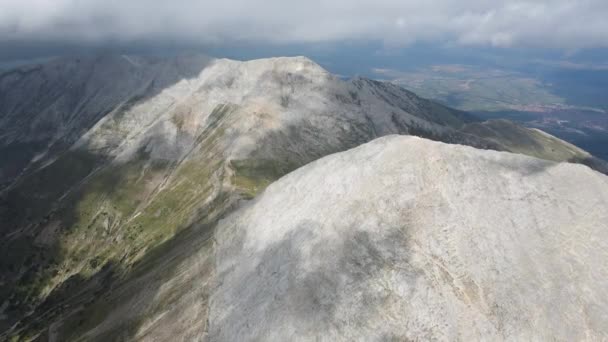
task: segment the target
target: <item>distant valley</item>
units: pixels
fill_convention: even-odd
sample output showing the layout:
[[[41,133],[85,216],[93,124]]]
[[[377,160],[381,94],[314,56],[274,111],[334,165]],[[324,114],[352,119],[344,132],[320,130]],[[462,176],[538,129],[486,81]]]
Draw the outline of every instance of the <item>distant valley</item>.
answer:
[[[540,107],[535,111],[503,111],[476,113],[481,117],[489,119],[500,118],[508,118],[515,121],[520,122],[528,127],[538,128],[559,137],[576,145],[605,160],[608,160],[608,113],[602,110],[587,108],[580,108],[564,106],[548,106],[544,107]]]
[[[529,72],[465,65],[437,65],[405,71],[378,68],[373,70],[378,78],[390,80],[427,98],[433,99],[450,106],[471,112],[485,119],[504,118],[519,122],[527,126],[541,129],[555,135],[584,149],[603,159],[608,159],[608,101],[600,89],[608,90],[608,84],[604,79],[607,73],[605,69],[593,70],[577,70],[580,66],[565,64],[573,69]]]

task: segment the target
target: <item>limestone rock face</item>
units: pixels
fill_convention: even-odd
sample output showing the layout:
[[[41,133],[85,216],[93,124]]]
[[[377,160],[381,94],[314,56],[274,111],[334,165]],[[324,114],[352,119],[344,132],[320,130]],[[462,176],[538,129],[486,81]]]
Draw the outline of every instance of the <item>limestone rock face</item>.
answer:
[[[448,145],[414,137],[387,136],[348,151],[328,156],[301,168],[272,184],[252,203],[221,222],[216,231],[216,286],[211,295],[209,337],[211,341],[286,340],[346,341],[359,340],[606,340],[608,334],[608,178],[586,167],[572,164],[560,164],[503,152],[483,151],[468,147]]]
[[[608,167],[587,153],[556,138],[506,122],[481,123],[468,114],[419,97],[397,85],[360,78],[345,80],[333,75],[306,57],[272,58],[245,62],[201,56],[164,57],[109,55],[57,59],[38,66],[23,66],[0,74],[0,204],[0,339],[75,341],[153,340],[190,339],[206,335],[210,298],[216,278],[215,234],[217,221],[257,196],[273,181],[313,161],[391,134],[414,135],[444,142],[527,154],[544,159],[585,163],[605,173]],[[220,324],[216,315],[212,337],[223,338],[229,325]],[[367,163],[359,160],[336,172],[353,172]],[[341,203],[332,194],[323,203],[329,208]],[[332,189],[318,182],[319,198]],[[504,218],[523,215],[520,211],[504,214]],[[472,195],[486,190],[465,187]],[[376,279],[376,266],[370,265],[371,278]],[[482,211],[462,212],[474,218]],[[424,153],[411,156],[425,162]],[[436,184],[430,173],[426,184]],[[345,204],[359,197],[344,197]],[[392,186],[386,196],[398,191]],[[331,263],[321,271],[333,270]],[[327,336],[348,336],[329,332]],[[377,213],[378,221],[386,210]],[[294,239],[309,239],[305,234]]]

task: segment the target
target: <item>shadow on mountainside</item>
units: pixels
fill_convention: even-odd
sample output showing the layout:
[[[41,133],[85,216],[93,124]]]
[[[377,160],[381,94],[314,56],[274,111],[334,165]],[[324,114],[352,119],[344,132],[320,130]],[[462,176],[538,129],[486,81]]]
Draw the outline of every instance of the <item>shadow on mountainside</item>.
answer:
[[[189,317],[192,321],[191,326],[171,327],[175,329],[193,330],[193,336],[206,330],[207,314],[206,307],[210,292],[211,282],[214,267],[212,234],[213,235],[214,222],[206,224],[195,224],[181,231],[172,239],[148,251],[144,257],[128,269],[121,269],[122,277],[111,282],[97,294],[88,298],[88,302],[56,320],[58,323],[45,331],[45,337],[54,336],[66,341],[75,340],[98,341],[125,341],[151,334],[158,338],[165,336],[165,340],[170,340],[174,333],[167,326],[165,330],[153,330],[163,326],[163,320],[181,314],[185,306],[192,305],[199,309]],[[153,320],[155,325],[148,325]]]
[[[38,162],[0,198],[0,283],[0,340],[13,333],[24,338],[43,334],[40,339],[59,340],[124,340],[148,334],[171,338],[172,329],[198,329],[186,333],[194,337],[206,328],[207,282],[213,271],[213,248],[210,238],[216,220],[229,212],[239,196],[252,197],[266,185],[286,173],[312,160],[359,145],[377,136],[376,131],[367,122],[348,123],[345,118],[332,115],[330,123],[343,131],[324,136],[318,132],[318,126],[300,123],[266,134],[248,160],[230,161],[234,174],[226,173],[224,150],[218,148],[219,141],[231,125],[233,109],[230,105],[219,105],[209,116],[206,126],[195,133],[179,132],[180,141],[159,134],[150,136],[134,158],[126,162],[115,162],[104,150],[70,149],[64,146]],[[155,79],[143,84],[140,92],[130,93],[117,108],[109,108],[116,116],[125,115],[132,106],[151,98],[182,79],[198,75],[205,64],[178,73],[168,72],[180,66],[170,61],[155,70]],[[396,126],[399,132],[424,136],[447,142],[463,143],[456,131],[453,136],[434,135],[420,127],[409,127],[403,122]],[[190,325],[166,327],[161,320],[176,317],[184,306],[193,311]],[[352,249],[363,248],[362,254],[376,255],[364,238],[355,236]],[[185,153],[176,159],[161,158],[163,154],[153,155],[155,151]],[[313,274],[303,283],[323,282],[327,269],[320,275]],[[228,176],[240,193],[232,193],[223,188]],[[78,120],[76,109],[89,100],[81,99],[68,120]],[[469,145],[484,144],[484,140],[467,136]],[[83,134],[79,127],[67,142],[73,142]],[[279,249],[289,251],[296,247],[286,241]],[[329,294],[340,288],[329,282],[326,289]],[[268,260],[277,256],[269,249],[263,257]],[[345,268],[356,261],[344,260]],[[90,128],[97,118],[83,125]],[[327,307],[327,318],[335,311]],[[149,320],[163,316],[154,324]],[[133,63],[121,57],[121,63]],[[51,160],[45,168],[38,167]]]
[[[158,245],[202,217],[216,215],[228,199],[217,194],[207,207],[188,207],[189,213],[178,218],[172,225],[148,230],[148,223],[167,217],[174,219],[176,215],[166,211],[161,204],[156,204],[153,215],[143,215],[146,219],[129,224],[138,209],[146,206],[175,171],[181,160],[152,159],[145,149],[140,150],[134,160],[126,163],[115,163],[102,151],[93,152],[83,148],[57,151],[56,159],[46,166],[27,173],[13,186],[0,194],[0,232],[3,238],[0,244],[0,340],[14,333],[23,337],[34,336],[68,311],[83,306],[102,293],[118,279],[124,279],[130,270],[124,266],[127,261],[140,260],[147,252],[148,247]],[[145,92],[120,105],[118,111],[127,111],[130,106],[154,96],[185,77],[196,77],[207,62],[179,72],[179,78],[164,79],[147,87]],[[196,171],[196,165],[186,165],[187,180],[195,182],[208,192],[219,179],[214,170]],[[217,137],[205,131],[199,136],[186,137],[191,144],[213,144]],[[152,136],[147,144],[163,145],[176,143],[161,136]],[[174,206],[181,203],[178,198],[167,196],[161,198]],[[210,161],[208,167],[220,165]]]
[[[409,246],[405,230],[399,227],[386,229],[386,234],[374,234],[354,227],[347,229],[334,240],[320,240],[315,237],[316,232],[329,228],[316,221],[301,221],[282,239],[249,256],[245,256],[243,247],[247,239],[245,227],[236,227],[235,235],[219,241],[218,258],[225,254],[228,261],[219,260],[219,265],[235,265],[224,269],[217,275],[220,286],[212,298],[209,340],[269,340],[287,338],[289,331],[298,331],[299,336],[312,339],[321,337],[346,336],[344,332],[357,333],[353,329],[359,328],[363,331],[373,317],[378,317],[393,293],[388,288],[377,289],[377,281],[385,277],[387,270],[394,270],[414,283],[420,272],[409,265]]]
[[[0,73],[0,151],[4,157],[0,165],[0,192],[18,179],[23,179],[67,150],[97,123],[111,113],[124,113],[137,103],[155,97],[164,90],[181,81],[197,77],[212,59],[202,56],[187,56],[167,58],[148,57],[133,59],[128,56],[102,55],[73,58],[60,58],[38,66],[22,67]],[[31,161],[36,155],[37,161]]]
[[[104,307],[95,300],[100,297],[109,300],[118,298],[117,303],[122,303],[131,297],[120,293],[113,298],[113,289],[121,284],[127,283],[132,294],[145,288],[147,294],[153,298],[162,284],[158,280],[165,276],[169,277],[179,269],[175,266],[195,248],[185,248],[191,243],[199,244],[209,236],[213,220],[227,210],[232,200],[223,192],[210,196],[211,202],[188,206],[183,216],[173,208],[184,203],[165,194],[158,189],[175,171],[175,165],[143,158],[126,165],[106,165],[95,172],[61,201],[29,210],[27,206],[21,208],[29,212],[45,213],[43,217],[17,215],[12,222],[21,229],[5,233],[6,239],[1,242],[2,285],[0,289],[4,305],[0,329],[0,337],[15,334],[25,338],[44,331],[48,334],[56,334],[67,314],[71,325],[77,317],[76,327],[104,318]],[[113,328],[112,332],[137,330],[137,309]],[[213,175],[193,174],[191,179],[210,189]],[[172,258],[171,263],[160,271],[145,273],[143,269],[156,267],[161,258]],[[148,278],[155,275],[155,279],[142,282],[137,279],[144,277]],[[149,307],[141,307],[142,315],[150,311]],[[4,211],[3,217],[10,216],[11,212]],[[138,209],[143,213],[136,219]],[[95,302],[93,311],[88,309]],[[134,283],[143,287],[132,287]],[[86,309],[85,317],[80,313]],[[63,329],[62,333],[72,333]],[[10,196],[7,201],[12,204]]]

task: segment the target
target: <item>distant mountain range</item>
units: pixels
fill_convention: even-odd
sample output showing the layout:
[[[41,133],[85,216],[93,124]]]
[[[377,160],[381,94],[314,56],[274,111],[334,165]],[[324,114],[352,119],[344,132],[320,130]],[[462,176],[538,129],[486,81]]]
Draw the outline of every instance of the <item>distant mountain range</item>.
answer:
[[[243,207],[281,177],[322,157],[345,151],[387,135],[412,135],[446,143],[472,146],[478,149],[513,152],[551,161],[453,147],[453,152],[469,156],[457,162],[479,164],[476,173],[492,160],[506,164],[487,172],[499,172],[529,164],[529,170],[516,171],[517,177],[526,172],[546,174],[558,162],[580,163],[607,174],[608,164],[581,149],[544,132],[503,120],[482,121],[473,115],[422,98],[392,83],[360,78],[341,80],[305,57],[263,59],[244,62],[195,55],[163,58],[106,54],[98,57],[58,58],[44,64],[23,66],[0,73],[0,235],[0,299],[0,339],[16,338],[58,341],[81,340],[172,340],[206,336],[230,341],[243,336],[222,330],[228,322],[239,321],[239,315],[227,319],[209,314],[220,269],[230,269],[230,258],[248,258],[232,248],[216,250],[216,222]],[[398,148],[413,148],[431,172],[449,172],[451,165],[439,166],[452,147],[426,142]],[[561,174],[577,172],[576,181],[605,184],[605,177],[583,166],[559,166]],[[358,157],[340,168],[366,169],[366,158]],[[537,184],[544,187],[558,184],[555,174]],[[485,180],[479,191],[492,191]],[[507,175],[489,179],[502,183]],[[462,185],[468,184],[464,173],[460,172]],[[273,207],[263,206],[259,212],[270,212]],[[298,186],[284,189],[298,193]],[[534,229],[548,226],[537,222]],[[273,337],[289,337],[282,333]]]

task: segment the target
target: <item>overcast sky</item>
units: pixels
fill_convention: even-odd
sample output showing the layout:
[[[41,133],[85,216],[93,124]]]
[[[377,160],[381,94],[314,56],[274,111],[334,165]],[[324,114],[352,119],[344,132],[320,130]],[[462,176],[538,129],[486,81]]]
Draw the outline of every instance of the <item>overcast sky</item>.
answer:
[[[170,1],[150,0],[0,0],[0,42],[87,42],[150,40],[168,40],[207,44],[221,44],[239,42],[277,43],[282,44],[369,40],[378,40],[388,45],[403,46],[416,42],[425,42],[474,46],[575,49],[608,47],[608,0],[357,0],[317,0],[297,1],[275,0],[174,0]]]

